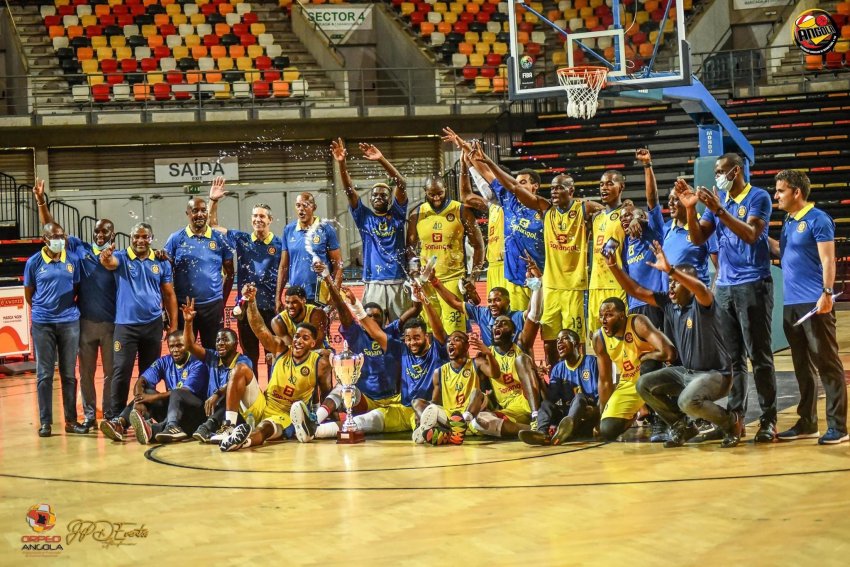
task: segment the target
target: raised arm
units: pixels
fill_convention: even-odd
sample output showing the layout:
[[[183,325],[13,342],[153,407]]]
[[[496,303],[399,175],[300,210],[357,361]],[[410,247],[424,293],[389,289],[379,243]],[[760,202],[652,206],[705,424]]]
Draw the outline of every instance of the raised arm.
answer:
[[[379,162],[386,172],[391,180],[395,182],[394,197],[395,201],[402,205],[406,204],[408,199],[406,191],[406,180],[395,167],[393,164],[386,159],[378,148],[372,144],[360,143],[359,147],[366,159]]]
[[[102,266],[111,271],[113,271],[117,269],[119,265],[118,259],[114,257],[115,243],[113,242],[101,251],[99,256],[99,260]]]
[[[526,251],[523,258],[527,265],[526,284],[532,291],[529,306],[524,315],[525,321],[523,328],[518,338],[517,343],[523,351],[530,352],[538,334],[543,307],[542,273],[531,255]]]
[[[211,228],[223,234],[227,234],[228,229],[219,225],[217,216],[218,212],[218,202],[228,194],[225,188],[225,177],[219,176],[212,181],[209,194],[210,206],[208,216],[208,222]]]
[[[597,357],[598,367],[598,403],[600,409],[604,409],[614,389],[613,378],[613,362],[609,355],[602,335],[603,331],[599,328],[594,335],[593,342],[594,351]]]
[[[283,338],[277,336],[268,329],[256,305],[256,288],[254,284],[246,283],[242,289],[242,297],[248,308],[248,322],[252,330],[266,351],[272,353],[276,356],[286,353],[289,349],[289,345],[285,342]]]
[[[466,237],[468,238],[473,249],[473,262],[469,280],[474,282],[478,275],[482,270],[485,258],[485,247],[483,237],[472,212],[469,208],[462,208],[462,222]]]
[[[445,344],[447,339],[447,334],[440,318],[432,304],[426,300],[424,293],[421,287],[414,283],[414,292],[423,305],[427,322],[428,322],[435,340],[442,344]]]
[[[282,250],[278,273],[278,276],[276,284],[275,301],[275,311],[279,313],[282,310],[281,293],[288,281],[289,261],[288,250]]]
[[[675,348],[669,338],[658,330],[654,326],[645,315],[638,314],[634,320],[634,329],[639,337],[653,346],[655,350],[643,354],[640,358],[641,361],[650,360],[654,360],[664,362],[671,362],[676,359],[677,353]]]
[[[655,263],[647,262],[648,265],[660,271],[667,273],[670,279],[674,280],[692,292],[698,303],[704,307],[710,307],[714,301],[714,296],[710,289],[694,274],[683,272],[670,265],[668,261],[661,245],[658,241],[654,241],[652,247],[656,257]]]
[[[340,249],[328,250],[328,258],[331,264],[331,275],[336,286],[339,287],[342,285],[343,273],[343,262]]]
[[[196,344],[194,333],[193,324],[196,313],[195,308],[195,303],[193,298],[187,298],[186,303],[181,307],[184,320],[183,337],[187,351],[196,358],[203,361],[206,356],[206,352],[202,345]]]
[[[658,193],[657,184],[652,165],[650,151],[645,148],[641,148],[636,151],[636,159],[643,164],[644,169],[645,187],[647,203],[647,208],[652,210],[658,203]]]
[[[657,306],[654,296],[654,291],[646,288],[640,285],[627,274],[622,269],[616,262],[616,252],[606,255],[605,256],[606,263],[615,278],[626,294],[646,303],[653,306]]]
[[[433,274],[429,282],[430,284],[441,298],[453,309],[460,312],[465,313],[465,307],[464,303],[448,290],[440,280]]]
[[[349,205],[353,209],[357,208],[360,204],[360,199],[355,189],[353,181],[347,169],[347,151],[341,138],[331,141],[331,155],[335,160],[339,168],[343,186]]]
[[[422,311],[422,306],[421,302],[417,301],[412,301],[410,307],[402,313],[398,319],[400,328],[403,328],[404,324],[408,321],[415,317],[419,316]]]
[[[39,220],[42,226],[49,223],[55,223],[54,218],[47,205],[47,201],[44,188],[44,179],[36,178],[32,191],[36,201],[39,218]]]
[[[345,309],[351,309],[352,314],[360,323],[364,330],[373,340],[377,342],[382,350],[386,351],[388,346],[388,337],[379,324],[366,314],[365,310],[361,302],[357,299],[349,288],[343,288],[342,292],[345,296],[347,305]]]
[[[348,327],[354,323],[354,319],[351,313],[341,295],[338,289],[334,284],[332,279],[329,275],[324,278],[324,280],[328,288],[330,302],[336,310],[339,318],[340,325]]]
[[[471,347],[475,348],[478,352],[475,359],[478,369],[482,371],[487,378],[494,379],[500,375],[500,369],[497,361],[492,351],[486,347],[480,337],[475,335],[470,335],[468,340]]]
[[[699,198],[696,192],[683,179],[678,178],[675,183],[675,191],[681,205],[686,208],[688,232],[694,245],[698,246],[706,242],[714,230],[714,225],[710,223],[700,220],[696,208]]]

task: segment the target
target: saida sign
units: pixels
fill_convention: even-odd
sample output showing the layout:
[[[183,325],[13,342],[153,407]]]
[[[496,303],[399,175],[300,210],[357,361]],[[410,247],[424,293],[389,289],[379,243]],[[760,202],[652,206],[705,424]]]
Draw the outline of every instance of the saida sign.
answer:
[[[239,177],[238,157],[234,156],[224,157],[204,157],[159,159],[155,159],[155,182],[164,184],[209,182],[218,176],[224,176],[229,181],[238,181]]]

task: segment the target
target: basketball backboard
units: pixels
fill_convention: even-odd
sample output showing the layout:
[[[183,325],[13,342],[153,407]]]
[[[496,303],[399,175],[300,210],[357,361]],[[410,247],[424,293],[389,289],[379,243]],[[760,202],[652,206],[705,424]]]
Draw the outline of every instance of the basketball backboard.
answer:
[[[626,89],[649,89],[690,84],[690,56],[685,34],[685,7],[690,7],[690,0],[648,0],[644,3],[634,0],[627,6],[616,0],[561,0],[555,9],[545,10],[541,1],[508,0],[509,54],[508,69],[511,98],[515,100],[565,96],[558,82],[557,69],[568,66],[585,65],[604,66],[608,68],[608,83],[602,95]]]

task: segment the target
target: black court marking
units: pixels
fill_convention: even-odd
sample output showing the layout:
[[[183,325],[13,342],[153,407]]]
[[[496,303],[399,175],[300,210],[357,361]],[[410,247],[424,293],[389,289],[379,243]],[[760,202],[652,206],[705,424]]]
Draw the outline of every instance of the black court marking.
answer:
[[[159,489],[168,488],[220,490],[254,490],[295,492],[299,491],[310,492],[331,492],[354,491],[372,492],[389,491],[430,491],[435,489],[452,490],[501,490],[524,489],[581,488],[612,486],[633,486],[672,483],[702,482],[775,478],[819,475],[827,474],[850,473],[850,468],[840,468],[811,471],[783,472],[752,475],[736,475],[713,477],[697,477],[674,479],[657,479],[634,481],[572,483],[562,484],[479,486],[420,486],[386,487],[266,487],[249,486],[191,485],[186,484],[166,485],[161,484],[87,480],[29,476],[0,473],[0,477],[24,480],[119,486],[150,487]]]
[[[592,445],[545,453],[488,461],[422,466],[354,469],[342,470],[252,470],[219,468],[187,465],[166,461],[156,455],[165,445],[160,445],[147,450],[144,456],[149,460],[158,464],[193,470],[199,470],[213,472],[238,473],[283,474],[331,474],[369,472],[382,472],[435,469],[485,465],[528,460],[579,452],[600,447],[608,443],[597,443]]]

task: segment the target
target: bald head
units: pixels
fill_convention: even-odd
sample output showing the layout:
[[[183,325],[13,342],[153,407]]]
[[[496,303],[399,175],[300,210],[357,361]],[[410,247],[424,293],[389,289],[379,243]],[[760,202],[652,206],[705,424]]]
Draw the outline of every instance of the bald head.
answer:
[[[206,201],[200,197],[193,197],[189,199],[187,206],[186,214],[189,221],[189,225],[194,233],[199,234],[206,229],[208,220],[208,213]]]

